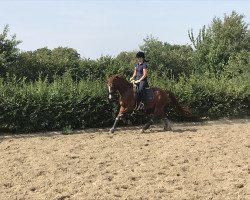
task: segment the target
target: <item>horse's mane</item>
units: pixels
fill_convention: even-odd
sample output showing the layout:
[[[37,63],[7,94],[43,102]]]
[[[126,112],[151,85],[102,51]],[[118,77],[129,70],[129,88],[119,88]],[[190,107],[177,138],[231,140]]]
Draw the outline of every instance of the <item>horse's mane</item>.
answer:
[[[111,81],[112,81],[116,79],[120,79],[129,83],[124,76],[123,76],[119,74],[113,74],[115,75],[111,75],[107,78]]]
[[[115,74],[108,77],[108,78],[110,82],[112,82],[116,80],[121,80],[120,83],[120,84],[124,86],[121,87],[127,87],[124,85],[131,86],[132,86],[132,83],[128,82],[130,81],[127,81],[125,77],[119,74]]]
[[[115,75],[110,75],[109,78],[110,80],[114,80],[114,79],[118,78],[126,80],[125,77],[119,74],[113,74]]]

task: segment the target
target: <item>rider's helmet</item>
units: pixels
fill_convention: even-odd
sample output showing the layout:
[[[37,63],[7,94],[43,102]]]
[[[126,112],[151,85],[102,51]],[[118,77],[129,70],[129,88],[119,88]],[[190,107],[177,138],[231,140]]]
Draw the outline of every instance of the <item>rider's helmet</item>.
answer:
[[[136,58],[141,58],[145,59],[145,54],[143,52],[139,51],[136,55]]]

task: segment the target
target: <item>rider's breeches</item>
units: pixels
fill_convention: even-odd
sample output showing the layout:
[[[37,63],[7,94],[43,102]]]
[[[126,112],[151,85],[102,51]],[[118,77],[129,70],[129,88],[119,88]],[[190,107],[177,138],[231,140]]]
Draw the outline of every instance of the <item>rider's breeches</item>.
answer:
[[[142,100],[143,102],[144,98],[143,100],[144,96],[145,88],[149,86],[148,85],[147,81],[140,81],[140,83],[138,85],[138,100],[141,101]]]

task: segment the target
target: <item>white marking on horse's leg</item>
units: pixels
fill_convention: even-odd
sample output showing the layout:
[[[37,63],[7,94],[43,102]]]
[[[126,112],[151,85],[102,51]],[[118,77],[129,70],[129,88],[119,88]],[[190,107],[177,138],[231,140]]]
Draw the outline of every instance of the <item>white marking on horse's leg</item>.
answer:
[[[117,126],[118,122],[122,119],[123,115],[122,112],[120,115],[119,113],[115,119],[115,121],[111,129],[110,128],[110,133],[114,133],[115,129]]]

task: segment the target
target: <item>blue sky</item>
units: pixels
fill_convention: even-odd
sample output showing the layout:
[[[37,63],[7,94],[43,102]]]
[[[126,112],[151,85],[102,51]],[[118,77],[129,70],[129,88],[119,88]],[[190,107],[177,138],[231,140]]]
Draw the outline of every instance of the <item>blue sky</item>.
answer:
[[[114,56],[118,54],[122,51],[138,50],[144,39],[150,35],[162,41],[172,44],[190,44],[188,36],[188,30],[193,29],[196,34],[203,25],[209,25],[214,17],[223,18],[224,14],[230,14],[234,9],[237,13],[245,15],[245,22],[250,23],[250,0],[164,0],[79,0],[0,0],[0,31],[2,32],[4,25],[9,24],[10,28],[10,34],[16,33],[18,39],[23,41],[18,47],[24,51],[47,47],[51,49],[61,46],[75,48],[82,57],[95,59],[103,55],[109,55]]]

